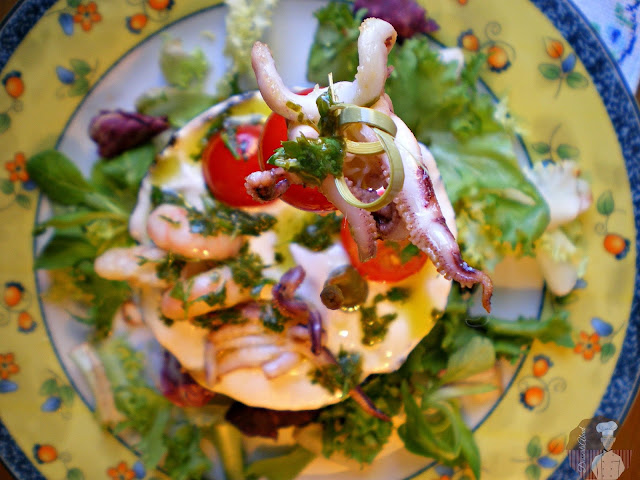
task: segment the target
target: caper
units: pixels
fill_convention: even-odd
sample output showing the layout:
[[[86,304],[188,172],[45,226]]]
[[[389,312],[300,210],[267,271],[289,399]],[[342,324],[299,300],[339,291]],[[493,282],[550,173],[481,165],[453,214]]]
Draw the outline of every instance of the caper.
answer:
[[[320,296],[323,304],[328,308],[334,310],[339,308],[350,309],[359,305],[366,301],[368,294],[368,283],[352,265],[344,265],[335,269],[330,272]]]

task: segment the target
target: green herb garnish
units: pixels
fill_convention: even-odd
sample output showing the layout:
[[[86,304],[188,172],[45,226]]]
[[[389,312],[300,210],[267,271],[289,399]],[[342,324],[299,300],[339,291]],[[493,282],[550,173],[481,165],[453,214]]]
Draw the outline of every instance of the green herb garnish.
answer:
[[[341,349],[336,358],[338,364],[329,364],[317,369],[311,373],[312,382],[320,384],[330,392],[341,392],[344,396],[353,388],[359,384],[362,373],[362,360],[359,353],[349,352]]]
[[[316,215],[312,221],[306,222],[300,231],[293,236],[292,241],[314,251],[321,251],[326,249],[333,244],[333,237],[340,232],[342,218],[333,212],[325,216]]]

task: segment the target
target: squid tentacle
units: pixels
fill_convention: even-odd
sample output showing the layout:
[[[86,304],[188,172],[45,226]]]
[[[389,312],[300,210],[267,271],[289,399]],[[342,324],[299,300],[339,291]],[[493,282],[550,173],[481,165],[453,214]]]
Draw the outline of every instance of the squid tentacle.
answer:
[[[311,349],[314,354],[319,354],[322,347],[322,335],[323,331],[322,322],[322,318],[315,308],[305,301],[295,297],[295,292],[303,281],[306,275],[304,269],[299,265],[288,270],[281,278],[278,284],[273,287],[272,293],[274,306],[283,316],[293,319],[302,320],[307,324],[311,343]]]

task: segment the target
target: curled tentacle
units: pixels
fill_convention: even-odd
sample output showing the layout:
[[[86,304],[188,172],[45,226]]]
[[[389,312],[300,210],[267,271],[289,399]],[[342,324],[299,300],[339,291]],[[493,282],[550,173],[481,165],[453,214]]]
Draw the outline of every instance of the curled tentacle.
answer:
[[[376,211],[372,212],[372,216],[376,224],[377,233],[377,237],[383,240],[400,241],[406,239],[408,234],[405,224],[394,203],[391,203],[386,206]],[[378,193],[371,189],[364,189],[357,186],[350,180],[347,180],[347,184],[358,199],[364,202],[372,202],[378,198]]]
[[[387,65],[388,54],[395,44],[398,35],[392,25],[385,21],[375,18],[367,18],[359,27],[360,33],[358,41],[359,67],[354,82],[338,82],[335,86],[334,91],[339,101],[363,106],[371,104],[379,98],[383,91],[389,72]]]
[[[287,172],[282,168],[278,167],[273,169],[262,171],[256,171],[247,176],[245,180],[245,187],[248,194],[255,200],[261,202],[267,202],[281,197],[288,189],[292,183],[297,183],[293,177],[295,176]]]
[[[362,23],[358,41],[359,63],[358,72],[353,82],[339,82],[334,85],[334,92],[339,101],[359,105],[367,105],[372,103],[382,94],[388,73],[387,57],[396,40],[397,35],[390,23],[374,18],[369,18]],[[294,93],[284,83],[277,71],[273,57],[267,45],[257,41],[252,48],[252,64],[260,91],[265,101],[271,109],[291,121],[302,123],[317,123],[320,117],[316,104],[317,97],[327,89],[317,89],[305,96]]]
[[[483,307],[490,312],[490,304],[493,288],[492,281],[484,272],[474,269],[462,260],[459,247],[454,236],[448,226],[440,208],[430,176],[426,169],[418,163],[421,158],[421,150],[411,131],[395,114],[392,118],[398,129],[396,140],[401,145],[400,152],[403,158],[403,164],[405,171],[405,181],[403,189],[394,200],[398,210],[408,228],[410,241],[427,254],[439,272],[449,279],[453,279],[465,287],[469,287],[480,282],[483,287]]]
[[[371,415],[384,421],[391,421],[390,417],[376,407],[370,399],[369,399],[360,386],[356,386],[348,392],[351,397],[363,410]],[[321,353],[318,357],[318,360],[324,364],[328,364],[339,365],[338,361],[331,351],[325,347],[323,348]]]
[[[319,313],[307,302],[295,297],[295,292],[303,281],[305,277],[305,271],[301,266],[297,266],[287,271],[282,277],[279,283],[274,286],[272,292],[274,307],[283,315],[289,318],[296,319],[303,321],[307,324],[308,328],[309,337],[311,341],[311,349],[314,354],[318,354],[322,346],[322,319]]]
[[[319,118],[319,114],[315,101],[322,91],[317,89],[306,96],[294,93],[285,85],[276,68],[274,59],[268,46],[260,42],[256,42],[252,49],[251,59],[259,89],[267,105],[275,112],[289,120],[300,122],[305,119],[316,124]]]
[[[370,398],[365,394],[363,390],[360,386],[356,386],[349,392],[352,399],[367,413],[381,420],[390,422],[391,420],[389,416],[377,408]]]
[[[376,253],[376,223],[371,213],[348,204],[339,193],[335,184],[335,178],[329,174],[322,184],[320,190],[325,196],[336,208],[342,212],[349,223],[352,235],[358,247],[359,257],[362,262],[374,257]]]

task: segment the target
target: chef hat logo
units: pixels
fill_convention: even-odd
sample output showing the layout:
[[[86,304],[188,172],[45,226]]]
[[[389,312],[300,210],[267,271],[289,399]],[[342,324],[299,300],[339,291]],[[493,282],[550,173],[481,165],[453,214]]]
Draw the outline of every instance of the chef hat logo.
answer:
[[[603,422],[596,425],[596,431],[602,434],[603,437],[614,437],[614,432],[619,426],[613,421],[608,422]]]

